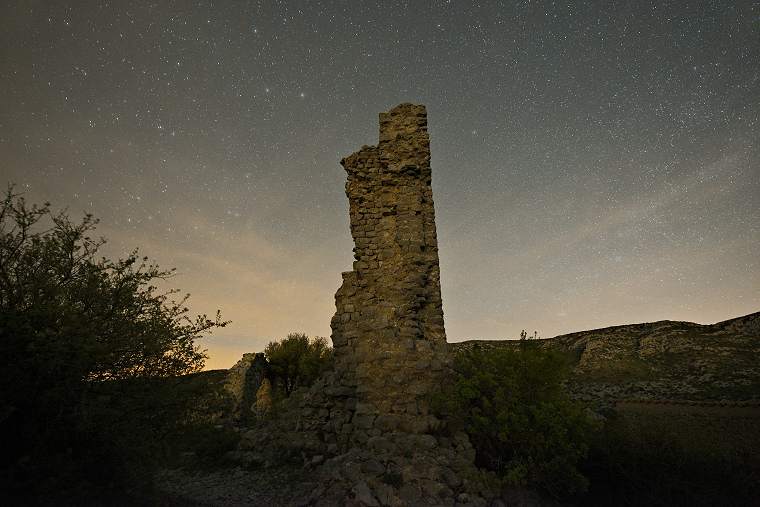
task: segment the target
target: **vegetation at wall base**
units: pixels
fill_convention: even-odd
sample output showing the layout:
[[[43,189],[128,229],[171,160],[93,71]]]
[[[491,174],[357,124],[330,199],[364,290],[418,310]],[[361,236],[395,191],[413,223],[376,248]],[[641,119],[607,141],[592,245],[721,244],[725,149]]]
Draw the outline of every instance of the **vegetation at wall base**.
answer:
[[[652,505],[673,506],[756,505],[760,494],[760,459],[756,453],[719,448],[696,435],[685,434],[686,428],[674,422],[651,421],[633,425],[613,410],[604,411],[605,417],[593,416],[591,410],[599,408],[572,401],[561,395],[561,383],[569,373],[563,364],[562,353],[537,340],[530,340],[523,334],[519,343],[503,347],[482,348],[477,343],[461,348],[454,358],[452,379],[448,387],[434,396],[432,405],[452,430],[466,430],[477,452],[475,464],[483,470],[479,481],[493,490],[532,488],[565,505],[592,506],[618,505],[635,507]]]
[[[290,396],[291,392],[298,387],[304,387],[309,386],[326,371],[333,368],[333,354],[326,338],[318,337],[311,339],[303,333],[290,333],[284,340],[271,342],[265,347],[264,352],[269,365],[270,379],[274,385],[282,389],[286,397]]]
[[[476,450],[476,466],[495,474],[502,486],[514,488],[529,487],[540,489],[555,497],[586,491],[588,479],[580,473],[580,467],[588,452],[588,441],[598,427],[583,405],[563,397],[560,384],[565,363],[560,355],[540,347],[537,341],[528,339],[523,331],[518,349],[482,351],[477,345],[455,357],[452,368],[454,378],[449,387],[434,396],[432,404],[453,430],[463,429],[467,432]]]
[[[590,487],[587,493],[576,500],[576,506],[602,506],[613,505],[639,507],[656,505],[667,506],[709,507],[718,505],[755,506],[760,495],[760,457],[755,454],[728,452],[705,445],[703,441],[689,441],[689,435],[683,436],[684,428],[670,423],[654,422],[634,427],[621,417],[613,417],[605,422],[603,430],[591,444],[588,459],[582,472],[590,478]],[[678,432],[678,439],[672,436]]]
[[[204,388],[187,381],[188,374],[202,370],[206,356],[193,341],[226,322],[201,316],[194,320],[187,318],[186,296],[174,300],[176,291],[160,292],[156,285],[173,276],[173,271],[162,270],[134,253],[118,261],[95,257],[104,241],[89,237],[98,222],[88,214],[77,224],[64,213],[52,214],[48,206],[29,206],[10,186],[0,206],[0,382],[4,386],[0,394],[0,494],[22,503],[24,498],[33,497],[33,502],[53,505],[99,503],[95,498],[111,491],[124,491],[149,481],[151,466],[166,444],[166,436],[214,405],[215,398]]]

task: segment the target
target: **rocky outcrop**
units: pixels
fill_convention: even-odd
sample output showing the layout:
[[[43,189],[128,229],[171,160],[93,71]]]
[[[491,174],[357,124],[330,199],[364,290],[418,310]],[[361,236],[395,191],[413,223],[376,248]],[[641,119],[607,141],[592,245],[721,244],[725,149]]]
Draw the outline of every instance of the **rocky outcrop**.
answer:
[[[568,366],[564,391],[577,400],[593,403],[604,411],[614,409],[616,401],[622,399],[646,399],[680,401],[707,401],[726,400],[760,402],[760,366],[757,359],[760,348],[760,312],[709,325],[686,322],[664,321],[611,327],[568,334],[539,341],[543,346],[558,351],[566,357]],[[519,342],[512,340],[498,341],[472,341],[453,344],[455,353],[477,344],[482,350],[513,347]]]
[[[259,407],[259,391],[266,378],[268,371],[268,363],[263,353],[247,353],[230,369],[224,386],[236,402],[233,411],[234,420],[245,421],[251,420],[259,412],[266,411],[266,407]]]

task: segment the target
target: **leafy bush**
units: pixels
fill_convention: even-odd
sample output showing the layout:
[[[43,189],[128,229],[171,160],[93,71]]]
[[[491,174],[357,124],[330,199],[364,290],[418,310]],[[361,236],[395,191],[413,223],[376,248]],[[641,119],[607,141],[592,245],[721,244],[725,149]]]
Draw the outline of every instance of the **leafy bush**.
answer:
[[[270,342],[265,348],[264,353],[268,361],[271,375],[274,382],[280,385],[287,396],[297,387],[311,385],[324,372],[332,368],[333,364],[332,350],[328,345],[327,338],[317,337],[311,341],[307,335],[300,333],[291,333],[283,340],[276,342]]]
[[[67,488],[73,496],[86,493],[100,483],[113,483],[130,476],[144,458],[145,445],[159,440],[164,427],[172,424],[188,408],[172,396],[171,383],[157,379],[175,378],[202,369],[206,355],[193,343],[196,338],[225,322],[200,316],[192,322],[186,315],[186,297],[173,301],[175,291],[159,292],[153,284],[167,279],[173,273],[145,263],[136,253],[117,261],[95,258],[104,241],[89,238],[97,223],[89,214],[76,224],[64,213],[52,214],[48,206],[30,206],[10,188],[0,206],[0,385],[0,456],[0,480],[20,490],[27,486],[61,496],[61,488]]]
[[[453,429],[463,429],[468,433],[476,451],[476,465],[497,474],[505,485],[516,487],[528,486],[541,488],[555,495],[585,491],[589,482],[578,469],[588,451],[587,440],[596,427],[581,404],[564,398],[561,393],[561,378],[565,361],[555,352],[541,348],[537,341],[527,339],[523,331],[518,348],[483,352],[477,345],[455,358],[452,368],[456,377],[450,386],[434,399],[434,404]]]
[[[188,440],[187,452],[193,452],[197,458],[201,460],[201,464],[205,464],[212,467],[218,464],[225,464],[225,456],[227,452],[235,450],[241,438],[240,434],[236,433],[232,428],[225,425],[195,424],[188,427],[188,434],[193,438]]]

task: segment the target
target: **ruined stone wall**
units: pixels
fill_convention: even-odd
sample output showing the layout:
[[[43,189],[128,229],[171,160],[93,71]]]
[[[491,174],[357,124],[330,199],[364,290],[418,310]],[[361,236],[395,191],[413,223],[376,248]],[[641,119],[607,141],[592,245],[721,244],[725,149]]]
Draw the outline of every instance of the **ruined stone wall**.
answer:
[[[263,353],[247,353],[229,371],[225,384],[226,389],[230,392],[236,402],[233,411],[233,416],[235,420],[247,421],[257,414],[257,395],[262,384],[266,379],[268,368],[268,363]]]
[[[313,468],[313,482],[301,485],[312,492],[301,495],[311,505],[453,505],[455,497],[464,505],[486,505],[486,500],[472,493],[482,490],[467,478],[476,477],[475,450],[464,432],[430,434],[425,431],[439,422],[429,413],[426,394],[443,383],[445,366],[449,361],[449,346],[446,342],[441,301],[437,244],[431,185],[430,156],[425,107],[403,104],[380,116],[380,144],[376,147],[366,146],[341,162],[348,174],[346,191],[349,201],[351,232],[355,242],[353,271],[343,273],[343,283],[336,295],[336,313],[331,322],[335,365],[309,388],[302,387],[278,404],[275,416],[266,422],[266,429],[246,432],[238,446],[244,459],[272,462],[300,454],[305,469]]]
[[[378,147],[368,146],[340,161],[348,175],[346,191],[349,201],[351,232],[355,243],[353,271],[343,273],[343,283],[336,295],[336,313],[331,322],[333,343],[336,360],[335,383],[331,393],[340,399],[337,417],[332,416],[335,431],[342,435],[358,434],[360,439],[386,432],[421,433],[436,421],[428,413],[425,395],[434,385],[438,384],[449,355],[445,335],[441,300],[437,244],[431,183],[430,153],[425,106],[406,103],[380,115],[380,141]]]

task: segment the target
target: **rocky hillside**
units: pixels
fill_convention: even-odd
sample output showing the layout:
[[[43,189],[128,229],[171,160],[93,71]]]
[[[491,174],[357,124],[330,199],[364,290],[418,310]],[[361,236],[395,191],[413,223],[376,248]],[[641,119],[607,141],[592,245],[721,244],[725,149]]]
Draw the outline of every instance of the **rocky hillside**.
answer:
[[[710,325],[681,322],[665,321],[612,327],[563,335],[540,341],[546,346],[559,351],[568,359],[567,390],[572,396],[606,405],[616,398],[639,398],[681,400],[713,400],[760,401],[760,312]],[[455,350],[461,350],[476,343],[483,348],[515,347],[516,341],[470,341],[454,344]]]

